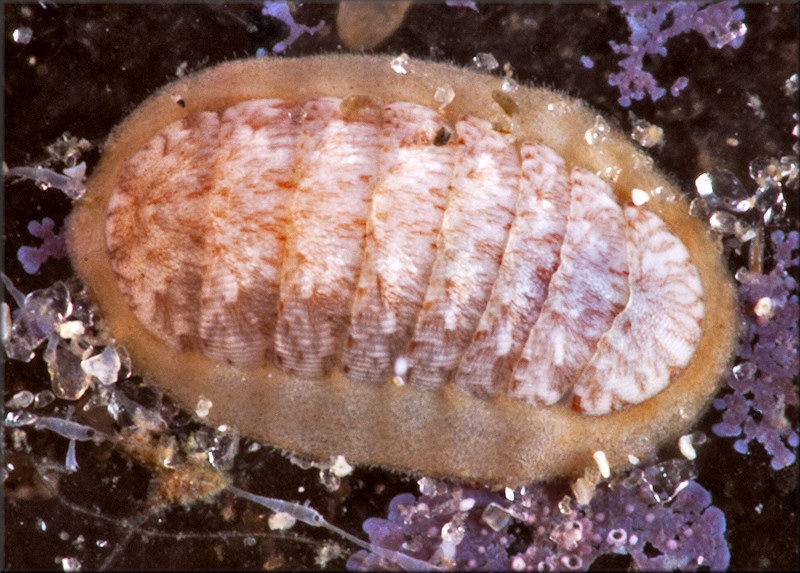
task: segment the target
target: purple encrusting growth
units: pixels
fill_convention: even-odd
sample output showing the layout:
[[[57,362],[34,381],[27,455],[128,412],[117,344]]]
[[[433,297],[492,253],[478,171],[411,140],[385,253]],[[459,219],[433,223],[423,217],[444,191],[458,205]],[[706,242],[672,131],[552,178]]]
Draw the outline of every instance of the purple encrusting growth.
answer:
[[[636,568],[644,570],[669,570],[724,569],[728,564],[730,555],[724,535],[726,524],[722,511],[711,504],[711,494],[696,482],[688,479],[674,483],[674,492],[658,501],[650,478],[671,467],[669,461],[643,470],[636,468],[628,475],[598,486],[593,500],[587,506],[577,506],[573,500],[565,501],[566,487],[553,484],[535,484],[522,494],[518,489],[513,502],[486,490],[454,490],[445,495],[415,497],[407,492],[392,499],[388,519],[370,518],[362,526],[373,544],[407,553],[418,559],[460,570],[586,570],[600,555],[629,554]],[[393,567],[373,554],[361,550],[347,561],[349,570],[370,570]],[[442,531],[448,522],[450,531],[459,529],[454,564],[441,561]],[[490,511],[506,516],[496,531],[483,518]],[[458,509],[468,499],[475,500],[474,506],[464,512]],[[674,466],[689,462],[676,460]]]
[[[728,44],[737,49],[742,43],[747,29],[743,22],[744,14],[743,9],[734,9],[738,2],[723,2],[706,5],[692,2],[613,2],[626,18],[631,32],[628,44],[610,43],[614,53],[626,56],[618,63],[623,71],[609,75],[609,84],[619,88],[621,96],[618,101],[623,107],[628,107],[632,100],[642,100],[648,93],[654,102],[666,93],[651,74],[642,69],[644,56],[651,55],[667,56],[666,43],[670,39],[693,30],[702,35],[712,47],[720,48]],[[673,95],[680,91],[673,86]]]
[[[282,53],[296,41],[301,36],[306,33],[313,35],[317,33],[325,24],[324,20],[320,21],[317,25],[310,27],[296,22],[290,10],[287,2],[269,1],[264,1],[262,9],[262,15],[269,16],[277,19],[289,26],[290,30],[289,36],[284,40],[275,44],[272,48],[273,53]]]
[[[800,245],[800,235],[796,230],[787,234],[779,230],[773,232],[770,237],[773,247],[774,268],[767,274],[746,274],[740,278],[739,297],[741,315],[744,321],[737,358],[737,363],[728,378],[728,388],[733,391],[715,400],[714,407],[722,412],[722,422],[713,425],[713,433],[725,437],[740,437],[733,445],[739,453],[747,453],[751,440],[759,441],[771,457],[772,469],[781,469],[793,463],[798,442],[798,431],[786,417],[786,407],[798,405],[796,378],[800,369],[798,354],[798,320],[800,316],[796,281],[791,275],[791,269],[798,268],[798,256],[792,257]],[[754,310],[758,302],[766,298],[771,300],[772,308],[771,317],[756,316]]]
[[[17,257],[27,274],[35,274],[39,269],[41,265],[51,257],[61,259],[67,256],[66,244],[63,236],[54,233],[55,222],[46,216],[40,223],[34,220],[30,221],[28,225],[28,230],[31,235],[43,240],[43,244],[38,247],[23,246],[18,249]]]

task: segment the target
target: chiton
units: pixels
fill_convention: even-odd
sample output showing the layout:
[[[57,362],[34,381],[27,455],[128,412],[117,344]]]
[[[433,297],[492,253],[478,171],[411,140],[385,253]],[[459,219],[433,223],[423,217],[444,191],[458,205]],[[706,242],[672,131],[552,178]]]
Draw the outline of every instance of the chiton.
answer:
[[[168,85],[143,104],[112,133],[100,163],[68,221],[70,257],[118,343],[126,346],[139,372],[191,410],[201,398],[212,402],[208,417],[282,449],[322,457],[341,454],[351,461],[430,475],[511,484],[582,472],[600,449],[614,467],[645,456],[687,430],[712,397],[735,344],[734,290],[717,245],[672,184],[623,134],[613,129],[598,142],[586,137],[597,117],[584,103],[545,89],[521,87],[512,96],[500,90],[501,79],[441,64],[410,61],[401,69],[387,57],[337,56],[232,61]],[[455,95],[445,106],[435,98],[441,87]]]

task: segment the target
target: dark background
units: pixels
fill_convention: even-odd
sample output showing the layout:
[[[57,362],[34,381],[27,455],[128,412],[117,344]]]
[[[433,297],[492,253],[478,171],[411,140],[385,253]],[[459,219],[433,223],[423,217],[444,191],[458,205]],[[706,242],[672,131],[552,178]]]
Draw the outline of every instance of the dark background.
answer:
[[[67,131],[99,145],[113,126],[158,87],[173,79],[183,61],[190,71],[269,48],[289,34],[287,25],[261,15],[261,4],[119,5],[46,4],[4,4],[4,160],[8,166],[31,165],[46,158],[45,147]],[[5,431],[5,464],[14,463],[15,471],[5,473],[5,568],[61,568],[61,557],[77,557],[85,570],[105,566],[113,569],[314,567],[314,553],[326,538],[340,543],[348,555],[354,548],[343,541],[301,525],[281,535],[266,528],[267,512],[225,494],[210,503],[150,516],[145,501],[150,474],[102,444],[78,443],[79,472],[60,478],[58,494],[47,499],[21,499],[24,487],[36,485],[33,469],[49,460],[63,464],[68,440],[48,432],[28,430],[30,453],[9,451],[9,432]],[[784,83],[797,69],[797,4],[744,4],[747,33],[742,48],[712,49],[699,34],[689,33],[669,41],[667,57],[646,57],[645,66],[669,92],[654,104],[649,98],[630,106],[637,116],[664,128],[665,144],[653,150],[653,157],[689,193],[698,174],[718,166],[730,169],[749,188],[748,165],[755,157],[791,155],[794,99],[783,92]],[[630,128],[627,110],[618,104],[619,91],[606,82],[620,58],[611,51],[608,41],[627,42],[629,30],[617,7],[609,5],[479,5],[479,10],[433,4],[413,5],[403,25],[377,52],[448,61],[466,67],[477,52],[492,52],[500,63],[510,62],[519,80],[552,87],[584,99],[627,132]],[[753,444],[747,457],[732,450],[733,439],[717,438],[710,429],[720,416],[712,410],[697,426],[711,438],[699,451],[699,480],[725,514],[733,569],[793,569],[797,564],[797,464],[774,472],[760,445]],[[360,525],[368,517],[385,515],[389,500],[399,492],[418,490],[414,479],[360,467],[332,494],[319,483],[317,470],[301,470],[264,446],[259,452],[241,454],[232,473],[236,485],[257,493],[301,502],[307,499],[333,523],[364,538]],[[39,192],[31,183],[5,184],[5,271],[25,293],[71,275],[67,261],[49,261],[37,275],[26,275],[16,258],[18,246],[39,244],[26,230],[29,220],[50,216],[60,226],[70,202],[58,191]],[[284,52],[291,56],[340,51],[335,25],[336,5],[305,4],[296,11],[297,21],[313,26],[323,18],[328,25],[314,37],[304,35]],[[41,359],[28,364],[6,362],[4,403],[18,390],[40,391],[49,387],[49,378]],[[35,35],[28,45],[13,43],[12,31],[21,26],[31,27]],[[689,85],[675,98],[668,88],[680,75],[689,77]],[[762,99],[764,118],[746,105],[751,94]],[[596,62],[591,70],[580,65],[582,54]],[[96,151],[85,155],[90,171],[98,157]],[[63,415],[63,401],[49,408]],[[328,567],[343,568],[343,559],[332,561]],[[146,390],[139,390],[141,400],[152,398]],[[788,200],[796,209],[796,194]],[[736,137],[737,147],[725,142]]]

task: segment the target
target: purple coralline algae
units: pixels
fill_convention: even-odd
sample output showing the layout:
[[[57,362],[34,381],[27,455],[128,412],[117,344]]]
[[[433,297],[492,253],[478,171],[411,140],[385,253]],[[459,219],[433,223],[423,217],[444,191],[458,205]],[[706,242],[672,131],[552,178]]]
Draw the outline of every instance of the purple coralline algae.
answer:
[[[435,567],[465,570],[586,570],[600,555],[628,555],[637,569],[646,570],[668,570],[725,569],[730,556],[725,537],[725,517],[720,509],[712,505],[710,493],[689,477],[673,479],[681,475],[691,475],[691,463],[684,460],[669,460],[646,468],[636,468],[598,486],[591,502],[582,507],[569,497],[567,484],[537,484],[502,495],[485,490],[459,489],[438,484],[436,493],[417,497],[409,493],[399,494],[391,502],[387,519],[369,518],[362,525],[372,544],[408,554]],[[373,553],[361,551],[350,557],[346,566],[351,570],[391,569],[396,565],[384,561]]]
[[[712,47],[719,48],[729,45],[737,49],[742,43],[747,29],[743,21],[744,13],[742,9],[736,8],[737,2],[726,2],[707,4],[691,2],[614,2],[625,16],[631,32],[628,44],[621,44],[611,41],[610,45],[614,53],[626,56],[618,64],[623,71],[609,75],[609,84],[619,88],[621,96],[618,101],[621,106],[628,107],[632,100],[642,100],[648,93],[654,102],[666,93],[651,74],[642,69],[645,56],[654,55],[667,56],[666,43],[670,39],[693,30],[702,35]],[[682,86],[679,90],[673,86],[672,92],[675,96],[686,84],[681,82]]]
[[[798,432],[787,417],[787,406],[797,408],[798,396],[795,382],[800,366],[798,355],[798,307],[797,284],[791,270],[798,267],[797,251],[800,246],[800,234],[794,230],[787,234],[777,229],[770,236],[773,249],[774,268],[767,274],[753,273],[744,270],[738,271],[740,313],[744,320],[738,353],[737,362],[727,380],[729,392],[714,401],[714,408],[722,411],[722,421],[713,426],[714,433],[723,437],[739,437],[734,443],[734,450],[744,454],[748,453],[750,441],[760,442],[770,456],[773,469],[781,469],[793,463],[798,442]]]
[[[44,241],[39,247],[22,246],[18,249],[17,258],[22,265],[26,273],[31,274],[37,273],[41,265],[51,257],[61,259],[67,257],[66,244],[63,237],[54,233],[55,222],[46,216],[41,222],[30,221],[28,225],[28,230],[31,235]]]
[[[311,27],[295,22],[294,18],[290,10],[287,2],[265,1],[263,4],[262,15],[271,17],[279,20],[289,26],[290,30],[289,36],[284,40],[275,44],[272,48],[273,53],[282,53],[296,41],[301,36],[306,33],[313,35],[319,31],[325,24],[324,20],[320,21],[317,25]]]

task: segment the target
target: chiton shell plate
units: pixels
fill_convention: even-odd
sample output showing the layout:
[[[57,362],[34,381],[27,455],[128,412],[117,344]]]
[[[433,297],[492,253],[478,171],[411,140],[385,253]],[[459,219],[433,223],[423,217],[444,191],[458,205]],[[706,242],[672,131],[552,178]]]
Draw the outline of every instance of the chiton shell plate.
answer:
[[[685,432],[713,395],[736,340],[734,291],[715,242],[669,180],[619,131],[591,145],[584,136],[596,119],[586,104],[543,89],[521,88],[509,98],[496,78],[440,64],[409,61],[406,74],[395,73],[388,57],[340,56],[232,61],[168,85],[142,105],[113,132],[86,193],[68,220],[71,259],[119,343],[126,345],[139,372],[191,410],[201,397],[212,402],[209,418],[283,449],[321,457],[343,454],[348,460],[426,474],[510,484],[581,472],[602,449],[613,466],[650,455],[658,445]],[[442,85],[453,89],[455,98],[444,107],[433,96]],[[643,206],[630,202],[633,188],[650,193]]]

